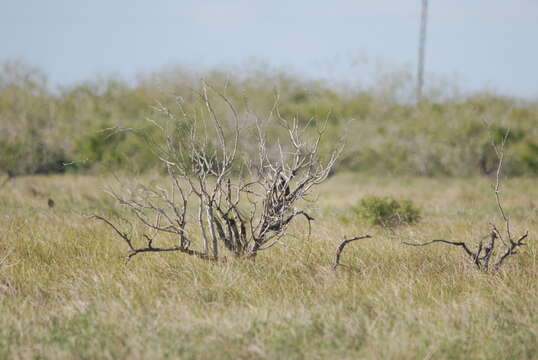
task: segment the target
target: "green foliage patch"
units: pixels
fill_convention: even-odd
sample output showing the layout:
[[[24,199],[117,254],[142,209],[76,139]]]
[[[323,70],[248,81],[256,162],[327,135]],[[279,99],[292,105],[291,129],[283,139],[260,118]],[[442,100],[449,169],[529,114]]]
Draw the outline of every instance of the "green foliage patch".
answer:
[[[409,200],[401,200],[399,201],[390,197],[369,196],[362,199],[354,209],[355,215],[373,225],[387,226],[390,227],[405,224],[412,224],[418,222],[420,219],[420,210]]]

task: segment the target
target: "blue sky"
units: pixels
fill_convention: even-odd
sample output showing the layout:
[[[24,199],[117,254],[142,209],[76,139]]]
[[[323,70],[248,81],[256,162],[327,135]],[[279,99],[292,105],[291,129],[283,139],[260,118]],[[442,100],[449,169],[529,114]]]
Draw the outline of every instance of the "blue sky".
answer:
[[[67,84],[99,74],[115,73],[127,77],[177,64],[207,67],[245,64],[253,60],[311,76],[356,82],[367,81],[380,71],[415,70],[421,1],[387,0],[335,0],[331,1],[301,0],[156,0],[150,1],[120,0],[3,0],[0,16],[0,60],[21,59],[44,70],[53,84]],[[463,90],[488,89],[507,94],[538,98],[538,0],[430,0],[426,69],[428,73],[457,82]]]

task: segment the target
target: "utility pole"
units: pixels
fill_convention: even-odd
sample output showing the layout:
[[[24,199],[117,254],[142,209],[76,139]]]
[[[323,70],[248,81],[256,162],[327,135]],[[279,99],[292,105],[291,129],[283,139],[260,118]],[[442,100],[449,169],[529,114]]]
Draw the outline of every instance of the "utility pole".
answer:
[[[417,96],[417,103],[422,99],[422,95],[424,80],[425,54],[426,36],[428,9],[428,0],[422,0],[422,4],[421,21],[419,39],[418,61],[417,76],[417,90],[416,88]]]

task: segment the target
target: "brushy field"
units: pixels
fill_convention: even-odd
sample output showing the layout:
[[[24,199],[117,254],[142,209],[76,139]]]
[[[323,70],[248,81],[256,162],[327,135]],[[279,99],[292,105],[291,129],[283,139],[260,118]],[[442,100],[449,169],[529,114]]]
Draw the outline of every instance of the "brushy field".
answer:
[[[454,94],[446,84],[427,92],[423,101],[415,105],[414,75],[406,73],[385,73],[373,86],[365,86],[352,77],[348,86],[306,79],[297,74],[276,72],[259,68],[242,68],[231,72],[224,68],[202,73],[181,67],[142,76],[136,81],[123,80],[113,76],[94,78],[55,90],[46,82],[46,74],[24,63],[0,61],[0,135],[0,172],[21,175],[92,171],[99,173],[118,170],[139,173],[163,167],[147,142],[148,138],[164,141],[148,118],[159,122],[160,114],[154,107],[159,103],[179,117],[178,99],[191,119],[209,119],[205,104],[197,93],[205,86],[200,79],[226,96],[234,104],[244,125],[252,124],[254,114],[262,120],[269,120],[278,100],[278,113],[289,121],[296,119],[303,127],[320,128],[327,119],[326,139],[336,139],[345,134],[348,141],[337,170],[379,174],[397,173],[408,176],[441,176],[466,177],[487,174],[496,166],[496,156],[490,145],[492,136],[499,143],[507,129],[511,130],[504,173],[513,176],[538,176],[538,99],[526,100],[485,92],[463,95]],[[225,102],[210,91],[210,101],[223,123],[233,129],[233,115]],[[282,134],[274,117],[267,124],[270,135]],[[241,145],[258,147],[250,136],[244,136]],[[178,131],[175,136],[185,141],[187,132]]]
[[[516,178],[505,181],[502,195],[515,232],[529,231],[528,246],[510,258],[497,274],[484,274],[473,269],[460,249],[437,244],[420,248],[405,246],[401,241],[424,241],[437,238],[475,242],[488,233],[490,220],[502,225],[488,177],[466,179],[374,177],[344,174],[333,177],[319,189],[319,201],[310,207],[315,219],[311,240],[306,240],[306,225],[299,221],[293,230],[298,236],[261,253],[255,262],[231,260],[224,264],[212,264],[177,253],[140,255],[125,263],[125,246],[104,224],[88,219],[83,215],[109,212],[115,203],[103,191],[114,179],[76,175],[17,178],[7,183],[0,191],[0,359],[136,359],[141,358],[224,359],[252,358],[295,359],[377,359],[534,359],[538,358],[538,242],[538,179]],[[398,227],[393,232],[363,224],[350,209],[365,195],[384,195],[412,199],[422,210],[422,219],[417,225]],[[348,245],[341,261],[348,266],[332,270],[335,248],[344,236],[368,233],[374,237]],[[53,199],[56,205],[49,209],[48,199]]]

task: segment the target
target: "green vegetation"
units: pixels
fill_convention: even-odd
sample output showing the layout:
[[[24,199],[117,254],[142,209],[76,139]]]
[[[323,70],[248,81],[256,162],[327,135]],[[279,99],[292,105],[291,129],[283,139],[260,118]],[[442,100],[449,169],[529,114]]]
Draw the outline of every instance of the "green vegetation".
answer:
[[[536,235],[538,231],[538,103],[483,93],[462,97],[432,94],[416,106],[401,100],[402,88],[345,89],[284,74],[253,70],[238,75],[215,71],[199,75],[178,68],[129,82],[113,78],[103,78],[59,89],[50,89],[42,72],[11,61],[0,68],[0,172],[8,175],[0,177],[0,359],[142,359],[153,358],[210,359],[283,358],[287,359],[366,358],[403,359],[429,358],[442,359],[538,359],[538,276]],[[135,246],[163,246],[162,240],[136,222],[136,214],[119,212],[115,199],[103,191],[106,187],[146,184],[160,193],[169,190],[155,146],[167,135],[168,147],[174,149],[201,123],[195,122],[157,132],[158,116],[171,117],[184,110],[189,120],[208,116],[208,111],[192,89],[198,89],[200,76],[234,102],[239,116],[248,125],[257,116],[264,120],[272,110],[278,92],[278,116],[294,118],[312,132],[326,120],[328,139],[347,134],[348,144],[335,171],[301,206],[316,220],[289,223],[291,235],[251,261],[239,259],[223,248],[221,254],[227,261],[216,263],[175,252],[141,253],[125,263],[126,244],[110,226],[86,216],[99,213],[114,218],[134,234]],[[491,136],[499,142],[509,128],[511,134],[505,149],[502,184],[503,208],[510,217],[510,229],[515,235],[529,229],[528,245],[506,259],[499,271],[479,272],[459,246],[410,247],[402,243],[423,244],[435,238],[467,243],[474,252],[490,230],[490,221],[504,226],[492,188],[492,178],[498,161],[490,143]],[[333,270],[333,255],[341,240],[355,234],[373,235],[346,248],[344,265]],[[278,127],[267,121],[267,157],[278,156]],[[229,135],[232,114],[225,111],[221,103],[213,109],[223,121],[222,134]],[[240,153],[256,153],[250,136],[241,136]],[[246,176],[242,168],[231,168],[229,176]],[[150,210],[154,200],[150,195],[140,211]],[[207,135],[207,155],[217,147]],[[195,161],[179,156],[172,161]],[[188,236],[200,239],[196,230]],[[161,222],[161,211],[154,221]]]
[[[354,208],[354,212],[361,218],[373,225],[378,225],[390,227],[402,224],[412,224],[418,222],[420,218],[420,210],[409,200],[404,200],[398,201],[390,197],[369,196],[360,200],[359,204]]]
[[[273,73],[256,69],[235,73],[216,71],[198,74],[179,68],[165,71],[130,82],[114,78],[102,78],[51,91],[42,72],[19,63],[7,62],[0,69],[0,129],[3,135],[0,141],[0,171],[22,174],[57,171],[57,163],[75,162],[69,169],[99,172],[122,170],[140,172],[159,166],[147,142],[151,125],[147,120],[159,115],[151,108],[160,103],[174,109],[176,100],[181,98],[186,111],[201,115],[203,107],[191,90],[199,87],[199,78],[203,78],[233,100],[242,116],[256,114],[261,118],[268,117],[278,92],[279,113],[288,119],[295,117],[302,123],[315,127],[327,119],[328,137],[347,136],[348,144],[336,171],[356,171],[374,174],[387,174],[464,177],[492,173],[496,158],[489,144],[489,137],[484,121],[491,123],[493,133],[502,133],[509,127],[512,132],[507,153],[508,159],[505,174],[514,175],[538,175],[538,103],[484,93],[462,97],[433,94],[417,106],[398,100],[408,87],[407,83],[385,88],[382,81],[378,87],[363,90],[336,87],[321,81],[309,81],[289,74]],[[186,134],[177,129],[178,142]]]

